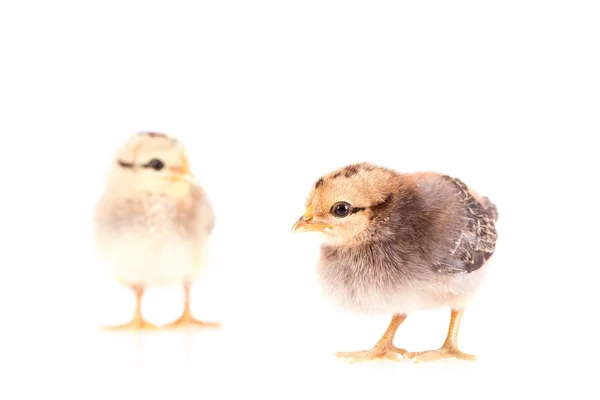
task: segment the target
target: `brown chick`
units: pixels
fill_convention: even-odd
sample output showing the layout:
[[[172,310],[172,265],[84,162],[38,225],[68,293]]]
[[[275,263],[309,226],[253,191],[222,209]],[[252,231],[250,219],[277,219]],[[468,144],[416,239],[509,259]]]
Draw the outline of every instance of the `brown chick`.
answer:
[[[495,251],[497,236],[495,225],[498,216],[496,208],[487,198],[479,196],[458,179],[432,172],[404,174],[368,163],[354,164],[327,174],[317,181],[306,202],[306,212],[293,227],[294,232],[318,231],[323,234],[318,270],[319,279],[327,293],[338,305],[360,313],[393,315],[392,320],[386,332],[372,350],[337,353],[338,357],[345,357],[355,361],[380,358],[395,359],[400,355],[419,361],[453,358],[475,360],[475,356],[461,352],[457,345],[459,326],[464,310],[481,284],[487,268],[487,262]],[[410,353],[392,344],[395,333],[410,312],[448,306],[451,310],[450,324],[446,339],[441,348],[436,350]]]

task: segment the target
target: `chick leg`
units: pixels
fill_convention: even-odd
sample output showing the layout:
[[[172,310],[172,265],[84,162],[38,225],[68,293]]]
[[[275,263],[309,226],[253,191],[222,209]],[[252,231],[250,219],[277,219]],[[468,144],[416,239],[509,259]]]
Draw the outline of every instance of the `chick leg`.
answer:
[[[145,290],[144,286],[139,285],[135,285],[131,287],[135,291],[136,297],[136,307],[134,315],[131,322],[125,324],[114,326],[105,327],[104,330],[131,330],[152,329],[156,329],[157,327],[151,324],[144,319],[141,312],[141,302],[143,294]]]
[[[388,328],[382,337],[372,349],[363,351],[347,352],[342,352],[336,353],[336,356],[342,358],[348,358],[351,363],[359,361],[378,359],[398,360],[398,355],[403,355],[407,353],[406,350],[398,348],[393,345],[393,340],[396,332],[401,323],[406,319],[407,315],[405,314],[398,314],[393,316],[393,317]]]
[[[185,298],[184,309],[183,313],[181,317],[175,321],[169,324],[165,325],[165,328],[174,328],[194,326],[203,327],[220,327],[220,323],[210,322],[206,322],[195,319],[192,314],[190,308],[190,286],[189,282],[184,284]]]
[[[463,352],[458,349],[457,342],[459,328],[464,310],[452,310],[450,323],[446,340],[440,349],[421,352],[413,352],[406,355],[407,358],[413,359],[418,362],[423,361],[433,361],[448,358],[454,358],[464,360],[475,361],[477,357]]]

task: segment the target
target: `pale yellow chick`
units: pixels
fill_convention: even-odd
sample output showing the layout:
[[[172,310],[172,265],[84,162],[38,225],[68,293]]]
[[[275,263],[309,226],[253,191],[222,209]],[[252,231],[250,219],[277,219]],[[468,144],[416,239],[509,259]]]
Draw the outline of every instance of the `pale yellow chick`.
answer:
[[[183,285],[185,292],[185,304],[182,316],[166,327],[194,326],[218,326],[218,324],[198,321],[191,315],[189,298],[191,285],[207,265],[209,241],[215,218],[211,205],[191,172],[184,147],[178,140],[163,134],[145,132],[132,136],[115,155],[108,176],[104,193],[95,209],[95,238],[98,250],[105,260],[108,271],[119,283],[132,288],[136,295],[136,310],[131,322],[109,329],[152,329],[157,328],[144,319],[141,312],[141,302],[145,289],[150,286],[162,286]]]

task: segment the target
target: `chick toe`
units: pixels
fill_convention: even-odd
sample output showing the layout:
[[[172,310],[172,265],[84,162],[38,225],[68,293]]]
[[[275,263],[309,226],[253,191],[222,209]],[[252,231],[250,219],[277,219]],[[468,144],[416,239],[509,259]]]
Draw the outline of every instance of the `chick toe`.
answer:
[[[350,363],[379,359],[384,359],[388,360],[399,361],[401,355],[407,354],[406,350],[398,348],[390,344],[385,345],[378,345],[369,350],[349,352],[339,352],[335,355],[340,358],[348,358]]]
[[[158,329],[158,327],[148,322],[141,318],[135,318],[130,322],[125,324],[113,326],[107,326],[102,328],[102,330],[114,331],[133,330],[153,330]]]
[[[221,324],[214,322],[208,322],[195,319],[192,315],[184,313],[180,318],[173,322],[162,326],[167,329],[171,329],[193,327],[199,327],[220,328]]]
[[[463,352],[455,348],[447,347],[439,348],[441,349],[419,352],[413,352],[406,354],[406,358],[410,359],[416,362],[421,362],[434,361],[444,359],[449,359],[453,358],[461,360],[472,361],[476,361],[476,356],[469,354]]]

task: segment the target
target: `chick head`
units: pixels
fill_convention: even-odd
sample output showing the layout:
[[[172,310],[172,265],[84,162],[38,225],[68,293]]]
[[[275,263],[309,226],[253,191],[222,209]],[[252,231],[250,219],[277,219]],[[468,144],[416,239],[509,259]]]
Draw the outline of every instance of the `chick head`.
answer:
[[[109,173],[108,187],[113,190],[131,192],[159,193],[176,197],[180,197],[188,193],[191,185],[196,185],[195,178],[189,168],[189,162],[183,145],[177,140],[164,134],[151,132],[143,132],[132,136],[117,152]]]
[[[330,245],[350,245],[358,242],[373,229],[374,220],[380,208],[389,201],[393,193],[397,175],[394,171],[367,163],[360,163],[347,166],[329,173],[318,180],[311,191],[305,203],[306,211],[293,227],[293,232],[320,232],[324,234],[324,241]]]

